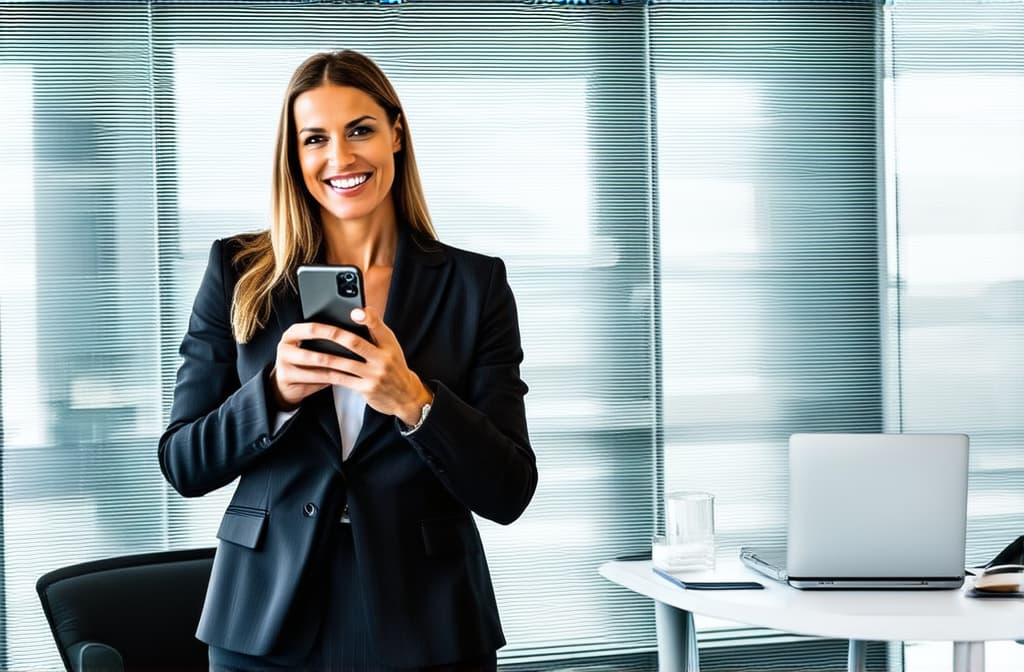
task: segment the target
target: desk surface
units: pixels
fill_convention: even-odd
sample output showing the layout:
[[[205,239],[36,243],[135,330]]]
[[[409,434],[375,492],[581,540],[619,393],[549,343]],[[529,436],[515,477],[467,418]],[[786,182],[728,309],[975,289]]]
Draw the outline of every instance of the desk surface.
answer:
[[[613,582],[658,601],[697,614],[799,634],[858,640],[983,641],[1024,639],[1024,599],[981,599],[965,597],[971,578],[961,590],[895,591],[802,591],[772,580],[748,569],[738,562],[723,565],[714,573],[684,575],[691,580],[755,580],[765,585],[766,590],[706,591],[681,589],[653,572],[651,561],[626,562],[614,561],[603,564],[599,570],[601,575]]]

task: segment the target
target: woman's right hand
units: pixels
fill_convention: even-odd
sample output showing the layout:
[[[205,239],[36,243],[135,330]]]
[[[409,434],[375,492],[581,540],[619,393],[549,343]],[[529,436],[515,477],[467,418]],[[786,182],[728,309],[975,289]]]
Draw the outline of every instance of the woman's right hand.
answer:
[[[315,351],[300,346],[302,342],[309,339],[322,339],[332,341],[351,349],[358,345],[353,339],[369,344],[358,336],[337,327],[321,323],[306,322],[293,324],[282,335],[277,347],[275,364],[269,375],[270,387],[269,391],[278,410],[292,411],[308,396],[332,384],[342,384],[352,375],[345,371],[353,361],[343,357]]]

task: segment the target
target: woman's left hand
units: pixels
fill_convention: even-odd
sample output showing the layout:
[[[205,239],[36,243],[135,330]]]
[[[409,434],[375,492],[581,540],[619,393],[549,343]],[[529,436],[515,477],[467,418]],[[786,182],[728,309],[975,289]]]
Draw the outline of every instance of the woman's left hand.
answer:
[[[347,380],[344,385],[362,395],[370,407],[383,414],[396,416],[409,427],[419,422],[422,406],[432,401],[433,395],[416,374],[408,368],[402,349],[395,335],[373,308],[353,309],[351,316],[354,321],[367,327],[375,343],[372,343],[347,332],[343,345],[364,358],[366,362],[346,359],[344,371],[353,376],[350,384]]]

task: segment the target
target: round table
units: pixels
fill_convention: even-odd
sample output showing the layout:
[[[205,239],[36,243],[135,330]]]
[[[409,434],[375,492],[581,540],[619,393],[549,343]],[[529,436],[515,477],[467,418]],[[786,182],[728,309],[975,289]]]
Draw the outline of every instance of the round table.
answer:
[[[850,672],[864,671],[865,641],[954,641],[954,672],[980,672],[984,671],[984,641],[1024,639],[1024,599],[979,599],[966,596],[972,578],[968,576],[963,589],[955,590],[798,590],[760,575],[739,563],[722,565],[714,572],[678,574],[687,581],[759,581],[765,590],[686,590],[653,573],[651,561],[611,561],[600,566],[599,573],[610,581],[655,600],[660,670],[699,671],[693,613],[799,634],[851,640],[848,664]]]

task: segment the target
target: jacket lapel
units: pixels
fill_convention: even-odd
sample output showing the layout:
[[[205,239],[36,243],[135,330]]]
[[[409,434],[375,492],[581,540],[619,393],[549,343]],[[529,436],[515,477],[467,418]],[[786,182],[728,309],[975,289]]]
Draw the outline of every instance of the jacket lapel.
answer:
[[[400,225],[396,253],[383,321],[394,333],[410,366],[425,345],[428,335],[436,328],[443,304],[444,291],[450,272],[448,258],[441,245],[433,241],[420,239],[405,226]],[[394,431],[394,417],[380,413],[367,406],[364,415],[363,425],[356,441],[350,458],[364,459],[381,442],[370,439],[382,432]]]

